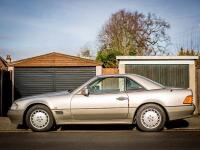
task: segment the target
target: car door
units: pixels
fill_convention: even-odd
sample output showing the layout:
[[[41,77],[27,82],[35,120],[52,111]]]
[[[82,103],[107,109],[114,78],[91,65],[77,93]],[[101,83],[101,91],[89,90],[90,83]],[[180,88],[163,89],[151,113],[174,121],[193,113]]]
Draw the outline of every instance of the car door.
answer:
[[[92,120],[96,121],[107,120],[123,119],[127,118],[129,109],[128,106],[129,100],[127,95],[125,92],[125,78],[123,77],[108,77],[106,78],[99,78],[94,81],[87,86],[86,87],[89,91],[89,95],[84,95],[80,92],[74,95],[71,100],[71,113],[73,117],[73,119],[80,120],[87,120],[91,121]]]

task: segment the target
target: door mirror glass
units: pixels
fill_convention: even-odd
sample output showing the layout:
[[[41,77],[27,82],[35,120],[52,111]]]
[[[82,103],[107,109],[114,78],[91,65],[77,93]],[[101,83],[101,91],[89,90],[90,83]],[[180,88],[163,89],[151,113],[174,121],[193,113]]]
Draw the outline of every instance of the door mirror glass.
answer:
[[[81,94],[85,96],[89,96],[89,92],[88,88],[84,88],[83,90],[82,88]]]

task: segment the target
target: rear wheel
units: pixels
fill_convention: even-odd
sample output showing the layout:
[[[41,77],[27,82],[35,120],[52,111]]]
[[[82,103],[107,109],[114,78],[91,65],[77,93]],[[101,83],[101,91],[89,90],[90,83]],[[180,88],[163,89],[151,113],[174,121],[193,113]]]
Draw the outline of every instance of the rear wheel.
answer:
[[[54,123],[53,118],[53,116],[50,110],[46,106],[42,105],[36,105],[32,107],[31,107],[28,111],[26,115],[26,122],[29,128],[33,130],[34,131],[40,132],[49,131],[51,129],[52,129]]]
[[[159,130],[163,129],[166,119],[166,115],[164,111],[159,105],[153,104],[147,104],[142,106],[141,106],[138,111],[136,117],[136,122],[139,129],[143,131],[161,131]]]

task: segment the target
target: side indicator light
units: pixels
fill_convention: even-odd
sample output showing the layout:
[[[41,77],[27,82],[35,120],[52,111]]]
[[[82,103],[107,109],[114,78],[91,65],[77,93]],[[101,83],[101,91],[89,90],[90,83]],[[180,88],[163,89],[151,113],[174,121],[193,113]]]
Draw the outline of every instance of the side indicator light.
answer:
[[[183,104],[192,104],[193,100],[193,96],[189,95],[190,96],[187,96],[183,102]]]

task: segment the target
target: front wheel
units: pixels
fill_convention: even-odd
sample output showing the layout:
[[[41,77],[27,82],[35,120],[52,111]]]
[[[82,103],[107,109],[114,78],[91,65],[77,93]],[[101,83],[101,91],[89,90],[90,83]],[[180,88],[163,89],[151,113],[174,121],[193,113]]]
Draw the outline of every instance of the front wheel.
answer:
[[[49,131],[51,129],[52,129],[54,123],[53,118],[53,116],[51,112],[46,106],[42,105],[36,105],[32,107],[28,110],[28,111],[26,115],[26,122],[29,128],[33,130],[34,131],[40,132]]]
[[[136,115],[136,120],[137,126],[140,130],[145,131],[153,132],[156,131],[160,131],[164,127],[166,119],[166,116],[164,111],[159,105],[153,104],[147,104],[142,106],[141,106],[138,111]]]

